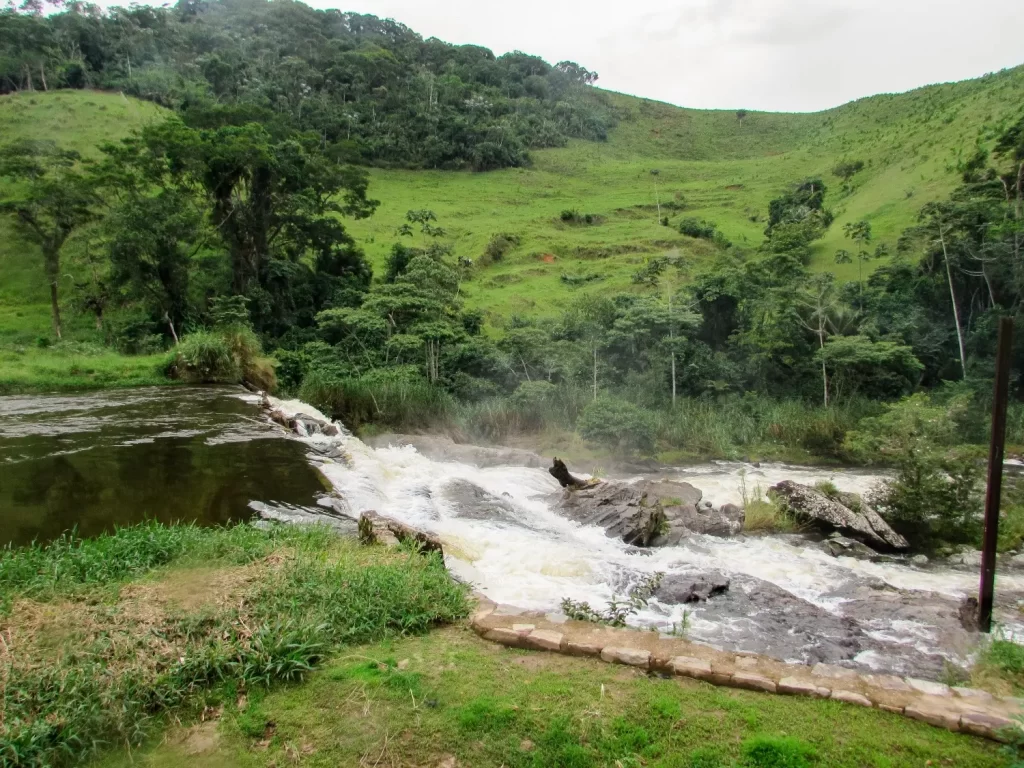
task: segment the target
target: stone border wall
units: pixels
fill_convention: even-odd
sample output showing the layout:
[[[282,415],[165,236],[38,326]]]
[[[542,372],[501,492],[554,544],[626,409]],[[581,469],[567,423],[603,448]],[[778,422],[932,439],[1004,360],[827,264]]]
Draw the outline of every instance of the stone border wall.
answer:
[[[863,674],[847,668],[823,664],[809,665],[785,663],[762,655],[719,651],[687,640],[629,628],[617,629],[583,622],[551,620],[546,615],[497,604],[478,594],[478,606],[470,621],[472,629],[484,639],[511,647],[599,658],[604,662],[623,664],[646,670],[695,679],[718,685],[769,693],[825,698],[896,713],[946,729],[1005,742],[1015,729],[1024,728],[1020,719],[1024,712],[1020,699],[996,697],[984,691],[892,675]]]

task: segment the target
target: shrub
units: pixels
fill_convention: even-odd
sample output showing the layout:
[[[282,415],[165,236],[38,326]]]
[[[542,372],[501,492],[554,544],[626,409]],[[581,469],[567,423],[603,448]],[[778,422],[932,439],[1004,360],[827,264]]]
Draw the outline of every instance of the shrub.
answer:
[[[602,444],[612,448],[629,451],[634,450],[649,452],[653,450],[656,431],[656,420],[653,414],[627,401],[606,397],[595,400],[585,407],[578,422],[578,430],[584,439]]]
[[[581,214],[577,209],[565,209],[560,214],[559,219],[564,223],[576,225],[588,225],[601,223],[602,219],[599,215],[589,213]]]
[[[176,348],[172,365],[174,375],[190,383],[232,383],[247,382],[264,391],[273,391],[277,385],[272,362],[261,356],[261,346],[259,340],[251,329],[241,326],[230,326],[217,331],[200,331],[187,335]]]
[[[915,547],[932,549],[944,544],[975,544],[979,539],[981,527],[980,467],[973,456],[958,453],[943,455],[921,452],[910,452],[899,459],[896,475],[873,492],[869,499],[892,526]]]
[[[520,244],[521,241],[518,235],[507,233],[499,233],[492,236],[485,249],[484,254],[483,263],[493,263],[501,261],[507,253]]]
[[[714,239],[717,233],[717,224],[705,220],[691,217],[688,217],[681,220],[678,226],[680,233],[694,238],[705,239]]]
[[[969,411],[970,394],[956,394],[945,403],[938,403],[926,394],[916,394],[888,407],[880,416],[866,419],[848,435],[845,444],[852,454],[871,458],[881,456],[896,465],[896,476],[878,487],[869,499],[889,521],[913,546],[929,549],[944,544],[975,543],[980,532],[980,466],[970,450],[953,449],[962,431],[959,423]]]

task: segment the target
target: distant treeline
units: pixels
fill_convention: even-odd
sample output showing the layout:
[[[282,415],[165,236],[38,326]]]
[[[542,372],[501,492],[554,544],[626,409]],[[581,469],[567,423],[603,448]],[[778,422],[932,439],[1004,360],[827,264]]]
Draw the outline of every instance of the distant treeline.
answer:
[[[167,8],[141,5],[106,10],[89,3],[66,3],[59,12],[46,15],[42,2],[29,0],[18,9],[0,10],[0,93],[59,88],[114,88],[188,114],[204,113],[213,104],[240,106],[248,119],[316,133],[325,144],[339,145],[351,162],[410,167],[487,170],[526,164],[528,149],[561,146],[570,138],[604,140],[615,116],[601,93],[589,88],[598,75],[569,60],[552,65],[538,57],[516,51],[497,57],[487,48],[426,39],[400,23],[368,15],[316,9],[290,0],[183,0]]]

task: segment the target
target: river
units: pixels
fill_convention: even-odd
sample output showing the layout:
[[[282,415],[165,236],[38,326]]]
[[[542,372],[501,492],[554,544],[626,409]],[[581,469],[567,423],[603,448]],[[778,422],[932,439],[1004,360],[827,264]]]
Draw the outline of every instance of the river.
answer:
[[[255,509],[275,519],[322,519],[337,525],[338,510],[353,519],[369,508],[440,536],[450,570],[497,602],[556,615],[562,598],[585,600],[598,607],[627,593],[630,587],[655,572],[677,576],[721,573],[732,582],[726,595],[695,606],[665,605],[654,599],[629,622],[661,632],[684,632],[690,638],[724,648],[765,653],[790,661],[839,663],[862,668],[939,677],[947,664],[967,665],[977,641],[960,627],[957,611],[960,599],[977,591],[977,569],[831,557],[812,537],[797,535],[717,537],[694,535],[675,547],[638,549],[560,516],[555,509],[560,487],[544,469],[507,465],[482,468],[465,463],[431,460],[408,446],[371,447],[352,435],[295,437],[266,419],[253,396],[231,389],[180,389],[113,391],[82,396],[0,397],[0,541],[17,543],[50,538],[75,525],[84,536],[142,519],[189,519],[208,525],[249,518]],[[663,470],[659,476],[692,482],[716,505],[739,501],[785,478],[807,483],[828,479],[842,490],[864,492],[881,478],[871,473],[789,466],[718,463]],[[1018,603],[1024,596],[1024,574],[1009,571],[998,574],[997,619],[1008,635],[1022,633]],[[285,412],[319,415],[301,403],[278,403]],[[336,510],[327,515],[326,478]]]

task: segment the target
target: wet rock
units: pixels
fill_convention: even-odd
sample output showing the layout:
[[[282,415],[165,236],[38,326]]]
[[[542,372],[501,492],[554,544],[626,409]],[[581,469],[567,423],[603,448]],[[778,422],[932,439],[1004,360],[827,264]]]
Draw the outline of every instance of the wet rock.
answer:
[[[367,438],[364,442],[374,448],[411,446],[424,456],[435,461],[464,463],[479,467],[516,466],[535,468],[542,468],[548,465],[548,460],[536,453],[521,449],[496,446],[480,446],[455,442],[449,437],[437,435],[410,435],[389,433]]]
[[[951,556],[948,560],[949,564],[960,565],[973,568],[980,568],[982,563],[982,552],[975,550],[966,550]]]
[[[867,516],[862,512],[856,512],[843,504],[828,497],[811,487],[790,481],[783,481],[772,488],[771,492],[784,503],[800,519],[811,522],[826,530],[835,530],[851,538],[881,549],[905,549],[909,546],[905,539],[890,528],[877,514]]]
[[[1008,567],[1016,569],[1024,569],[1024,553],[1018,553],[1020,554],[1015,554],[1008,558],[1006,563]]]
[[[839,535],[833,535],[820,544],[823,550],[834,557],[850,557],[870,560],[876,557],[877,553],[866,545],[852,539]]]
[[[959,606],[958,613],[961,625],[967,632],[980,632],[979,602],[977,598],[968,596],[963,598]]]
[[[451,506],[454,516],[469,519],[515,523],[517,519],[516,509],[510,501],[492,494],[466,480],[456,479],[445,484],[439,493]]]
[[[836,499],[849,509],[863,516],[874,532],[883,539],[889,548],[896,550],[906,550],[909,545],[905,538],[893,531],[877,511],[859,494],[847,492],[839,492]]]
[[[577,490],[565,490],[555,509],[571,519],[586,525],[595,525],[604,529],[608,537],[619,538],[628,544],[646,546],[665,528],[665,517],[660,504],[648,505],[645,483],[633,484],[609,481],[605,481]]]
[[[926,555],[921,554],[911,557],[910,562],[914,565],[920,567],[925,566],[929,563],[929,559]]]
[[[689,577],[681,575],[671,575],[664,577],[654,593],[654,597],[662,603],[671,604],[687,604],[706,601],[711,597],[723,594],[729,589],[730,580],[718,572],[712,572],[695,577]]]
[[[669,480],[660,480],[646,484],[646,492],[650,501],[661,503],[663,507],[670,507],[690,505],[697,506],[702,502],[703,492],[689,483]]]
[[[741,531],[743,526],[743,520],[710,507],[697,507],[693,505],[685,505],[677,507],[668,507],[664,509],[670,528],[676,527],[689,532],[724,537],[729,537],[735,535]]]
[[[693,637],[720,645],[768,655],[784,659],[799,659],[808,663],[823,662],[831,664],[851,660],[859,653],[874,645],[855,621],[832,613],[802,599],[771,583],[747,576],[733,575],[729,589],[695,609],[700,619],[729,627],[728,634],[699,637],[696,632]]]

